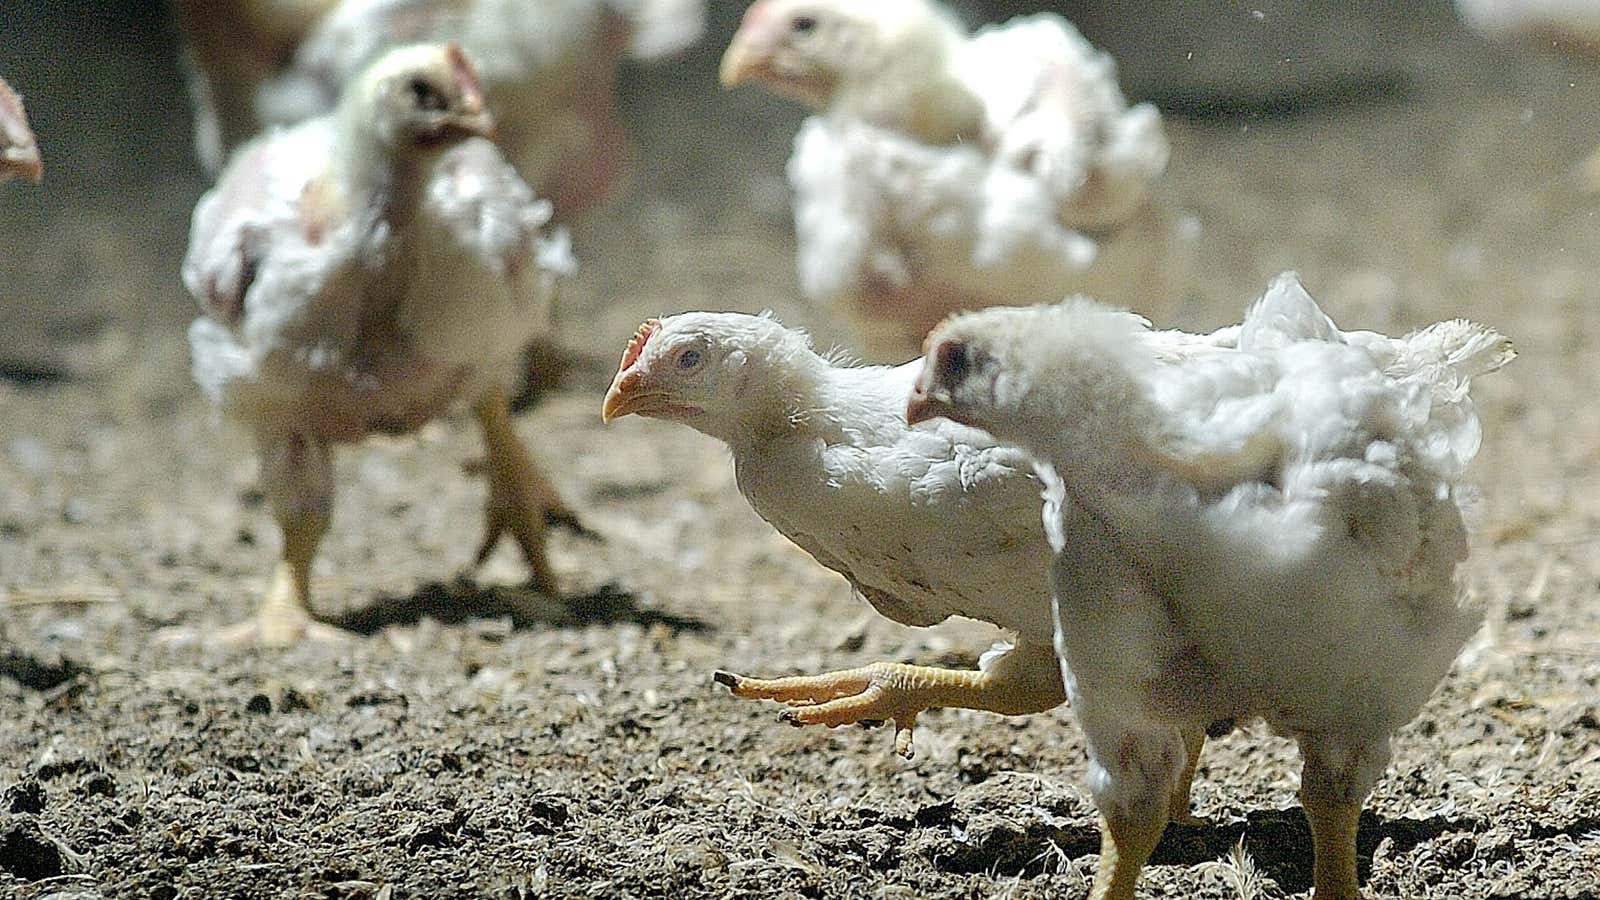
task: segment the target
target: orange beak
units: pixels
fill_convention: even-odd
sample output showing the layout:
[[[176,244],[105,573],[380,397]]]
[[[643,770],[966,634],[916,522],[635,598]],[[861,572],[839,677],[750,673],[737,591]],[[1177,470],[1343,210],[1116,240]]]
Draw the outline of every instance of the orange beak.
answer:
[[[645,389],[645,380],[637,365],[649,341],[661,324],[660,320],[652,318],[642,323],[630,339],[623,353],[617,374],[605,397],[602,408],[602,420],[607,424],[616,419],[627,415],[639,413],[649,407],[650,396]]]
[[[730,89],[762,76],[770,65],[771,47],[775,39],[772,33],[776,26],[775,15],[769,3],[757,1],[747,10],[739,28],[724,55],[720,65],[719,78],[723,88]]]
[[[497,135],[497,126],[492,114],[482,105],[481,98],[477,98],[477,103],[470,103],[464,106],[461,114],[453,118],[451,125],[460,131],[471,136],[481,137],[493,141]]]
[[[959,423],[963,421],[947,399],[936,395],[932,396],[915,392],[908,400],[905,415],[908,424],[913,425],[939,418],[946,418]]]
[[[644,382],[643,376],[637,370],[623,370],[617,374],[604,399],[602,410],[602,421],[608,424],[616,419],[639,412],[648,406],[649,396],[641,389]]]
[[[741,30],[729,46],[721,61],[719,72],[720,83],[726,89],[732,89],[753,79],[766,64],[765,55],[758,49],[751,46],[751,42]]]

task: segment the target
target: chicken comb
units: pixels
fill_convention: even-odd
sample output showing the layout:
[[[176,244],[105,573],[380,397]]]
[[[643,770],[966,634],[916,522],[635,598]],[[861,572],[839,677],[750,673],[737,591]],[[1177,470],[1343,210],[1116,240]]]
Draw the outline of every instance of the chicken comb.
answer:
[[[660,320],[651,318],[641,324],[627,345],[622,358],[620,369],[624,371],[633,366],[638,359],[649,340],[654,334],[661,324]]]
[[[473,98],[482,103],[484,92],[480,80],[475,68],[458,42],[451,41],[445,47],[446,57],[465,98]]]

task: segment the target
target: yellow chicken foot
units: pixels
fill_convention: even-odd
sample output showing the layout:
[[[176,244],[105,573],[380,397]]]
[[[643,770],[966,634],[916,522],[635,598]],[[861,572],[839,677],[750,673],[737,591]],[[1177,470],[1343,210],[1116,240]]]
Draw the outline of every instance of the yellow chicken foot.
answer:
[[[518,545],[530,569],[532,583],[543,592],[555,593],[557,582],[547,554],[547,532],[552,525],[563,525],[585,535],[593,535],[579,524],[577,516],[560,499],[558,494],[533,461],[513,428],[508,401],[504,390],[497,388],[484,393],[475,406],[475,413],[483,432],[487,458],[481,465],[491,487],[486,511],[487,529],[474,564],[482,566],[503,535],[509,534]]]
[[[311,569],[319,543],[328,526],[327,516],[317,514],[305,514],[280,523],[283,536],[283,553],[272,582],[258,607],[255,619],[226,628],[216,635],[216,641],[222,645],[235,647],[253,644],[270,647],[287,647],[305,640],[338,641],[348,636],[341,629],[313,620],[309,606]]]
[[[903,664],[878,662],[859,668],[812,676],[801,676],[773,679],[754,679],[718,670],[713,680],[728,687],[735,696],[751,699],[769,699],[789,704],[780,719],[795,726],[895,723],[895,752],[908,760],[914,755],[912,740],[915,721],[920,712],[933,708],[960,708],[982,710],[1008,715],[1024,715],[1048,710],[1062,703],[1062,694],[1034,686],[999,679],[989,672],[974,670],[951,670]]]

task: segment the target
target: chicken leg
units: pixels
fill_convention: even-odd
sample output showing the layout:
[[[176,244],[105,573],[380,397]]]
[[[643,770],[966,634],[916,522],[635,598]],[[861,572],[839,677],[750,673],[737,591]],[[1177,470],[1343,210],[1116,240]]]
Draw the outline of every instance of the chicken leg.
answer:
[[[1185,766],[1181,776],[1174,789],[1169,807],[1169,817],[1172,822],[1184,825],[1196,825],[1205,824],[1203,820],[1191,813],[1191,797],[1192,785],[1200,756],[1207,737],[1206,731],[1201,730],[1183,733],[1186,756]]]
[[[1360,897],[1356,856],[1358,825],[1362,802],[1349,800],[1335,785],[1337,781],[1315,754],[1306,753],[1300,794],[1303,808],[1311,829],[1313,849],[1313,883],[1315,900],[1356,900]]]
[[[305,639],[332,641],[346,636],[341,630],[313,619],[310,610],[310,583],[313,563],[320,543],[329,526],[333,493],[331,451],[327,443],[300,435],[264,436],[259,440],[261,478],[282,535],[281,558],[267,592],[259,604],[255,618],[220,631],[216,641],[227,646],[257,645],[284,648]]]
[[[1144,866],[1155,849],[1173,810],[1178,779],[1189,773],[1188,765],[1198,745],[1181,729],[1126,717],[1126,711],[1117,705],[1098,706],[1092,695],[1077,693],[1073,698],[1090,754],[1089,785],[1102,818],[1102,845],[1090,900],[1134,900],[1136,886]]]
[[[483,432],[487,458],[483,466],[489,485],[486,534],[476,556],[475,565],[482,566],[503,535],[509,534],[519,547],[530,569],[532,583],[541,591],[554,594],[558,583],[547,556],[547,534],[551,525],[562,525],[587,536],[576,515],[563,503],[554,487],[538,468],[513,428],[507,393],[497,386],[484,393],[476,403],[474,411]]]
[[[930,708],[958,708],[982,710],[1007,715],[1023,715],[1048,711],[1066,700],[1053,651],[1030,652],[1013,648],[980,670],[953,670],[885,662],[818,675],[758,680],[719,670],[713,677],[739,697],[775,700],[789,705],[780,718],[794,726],[863,724],[893,721],[896,731],[895,752],[908,760],[914,755],[912,740],[917,715]]]
[[[1089,900],[1135,900],[1135,888],[1144,865],[1158,844],[1165,827],[1165,819],[1159,815],[1139,815],[1154,811],[1136,808],[1123,815],[1102,818],[1102,842],[1098,865]]]

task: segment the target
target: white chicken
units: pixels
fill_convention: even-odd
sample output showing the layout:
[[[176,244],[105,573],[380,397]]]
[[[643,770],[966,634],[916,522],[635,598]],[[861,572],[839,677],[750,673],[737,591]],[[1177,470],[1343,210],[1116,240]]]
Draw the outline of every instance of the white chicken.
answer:
[[[603,199],[620,180],[628,158],[628,139],[616,115],[614,92],[617,67],[626,56],[657,57],[682,49],[697,40],[705,22],[702,0],[298,0],[299,8],[322,7],[267,76],[249,82],[249,113],[254,123],[291,124],[330,110],[347,82],[389,47],[414,42],[458,41],[476,64],[500,131],[498,142],[525,180],[554,204],[558,217],[572,219]],[[253,56],[222,41],[216,55],[237,66]],[[186,14],[204,23],[214,15]]]
[[[929,626],[955,614],[1000,625],[1016,634],[1015,645],[997,645],[972,672],[883,663],[825,675],[765,680],[719,672],[718,679],[740,696],[794,703],[784,716],[794,725],[894,721],[897,752],[910,756],[913,722],[928,707],[960,707],[1017,715],[1048,710],[1063,701],[1047,587],[1050,553],[1039,520],[1040,485],[1025,454],[973,429],[947,422],[907,426],[901,411],[921,362],[894,367],[838,365],[813,350],[808,337],[766,316],[695,312],[645,322],[627,348],[602,410],[606,421],[632,414],[680,422],[725,442],[733,453],[738,485],[755,511],[819,562],[842,575],[882,616],[909,626]],[[1174,817],[1188,817],[1188,779],[1172,803]],[[1198,730],[1190,746],[1197,757],[1204,734]]]
[[[1468,392],[1471,378],[1497,369],[1514,356],[1503,336],[1463,320],[1440,323],[1402,339],[1337,330],[1292,276],[1282,276],[1245,318],[1234,349],[1150,329],[1139,318],[1085,301],[956,316],[929,335],[930,353],[907,406],[909,421],[948,415],[1031,450],[1048,480],[1046,523],[1057,554],[1052,573],[1064,677],[1092,757],[1089,784],[1105,822],[1094,898],[1131,898],[1140,870],[1158,840],[1185,758],[1182,734],[1215,719],[1259,717],[1300,744],[1304,767],[1300,797],[1313,831],[1315,896],[1322,900],[1357,897],[1356,828],[1362,803],[1390,759],[1390,734],[1416,714],[1480,619],[1462,603],[1453,574],[1469,548],[1458,497],[1464,468],[1479,448],[1481,430]]]
[[[0,183],[19,177],[38,183],[43,174],[43,167],[35,136],[32,130],[21,98],[4,80],[0,78]]]
[[[194,377],[211,399],[256,434],[263,485],[283,535],[283,562],[255,621],[229,632],[227,639],[280,644],[332,632],[309,621],[309,585],[312,560],[329,523],[332,494],[331,446],[379,433],[404,433],[443,413],[459,396],[471,397],[486,440],[490,488],[489,531],[478,555],[481,562],[505,532],[517,541],[540,589],[556,586],[545,548],[548,523],[576,524],[511,429],[504,384],[521,345],[542,328],[557,275],[572,265],[564,240],[544,233],[550,206],[538,200],[484,136],[494,130],[476,74],[456,45],[419,45],[392,50],[352,82],[334,114],[262,136],[242,149],[195,211],[183,279],[206,313],[190,327]]]
[[[1149,201],[1151,184],[1164,170],[1170,153],[1158,112],[1147,103],[1129,107],[1118,87],[1113,60],[1089,44],[1069,22],[1052,13],[1038,13],[970,34],[933,0],[757,0],[723,58],[721,77],[727,87],[755,80],[817,112],[803,124],[789,162],[801,284],[808,299],[840,306],[856,318],[875,354],[891,354],[916,345],[931,326],[955,310],[1055,300],[1085,286],[1088,279],[1116,281],[1103,258],[1118,233],[1141,233],[1139,268],[1150,271],[1165,263],[1143,239],[1161,228]]]

